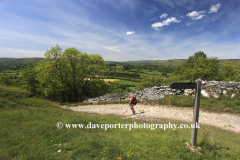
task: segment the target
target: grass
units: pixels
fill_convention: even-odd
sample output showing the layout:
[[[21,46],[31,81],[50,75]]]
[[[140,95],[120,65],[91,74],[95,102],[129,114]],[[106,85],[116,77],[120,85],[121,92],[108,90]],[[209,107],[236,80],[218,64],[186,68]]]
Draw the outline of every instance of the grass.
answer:
[[[236,91],[230,91],[226,94],[228,95],[223,95],[218,98],[216,98],[212,96],[209,98],[203,97],[202,95],[201,105],[205,108],[212,111],[223,112],[236,113],[240,113],[240,93],[236,93]],[[232,93],[233,94],[237,94],[232,98],[231,97]]]
[[[212,127],[205,126],[201,126],[198,132],[198,146],[202,147],[201,155],[190,151],[184,146],[185,142],[190,141],[190,129],[166,129],[168,130],[158,129],[152,130],[147,128],[143,129],[107,129],[86,129],[75,128],[68,129],[64,126],[61,130],[56,127],[57,122],[63,122],[63,124],[83,124],[88,125],[90,121],[93,124],[132,124],[135,122],[138,124],[143,124],[143,122],[122,119],[112,115],[103,115],[89,114],[77,112],[60,108],[54,103],[46,100],[33,98],[27,98],[31,93],[20,88],[8,87],[0,87],[0,122],[1,126],[0,131],[0,157],[4,159],[66,159],[200,159],[239,159],[240,141],[239,135]],[[169,122],[160,122],[164,124]],[[209,135],[205,136],[208,131]],[[150,124],[155,124],[155,121]],[[61,152],[56,152],[60,150],[61,148]]]
[[[11,102],[11,99],[20,98],[25,98],[31,96],[31,92],[28,91],[21,88],[15,87],[4,86],[0,86],[0,98],[5,98],[10,100]]]

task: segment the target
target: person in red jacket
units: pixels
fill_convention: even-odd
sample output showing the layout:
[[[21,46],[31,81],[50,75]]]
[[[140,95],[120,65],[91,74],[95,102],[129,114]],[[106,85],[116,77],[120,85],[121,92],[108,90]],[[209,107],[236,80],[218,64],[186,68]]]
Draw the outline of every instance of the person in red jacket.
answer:
[[[129,103],[130,109],[132,110],[133,116],[135,114],[134,107],[135,104],[133,102],[135,98],[133,94],[132,93],[132,98],[131,98]]]

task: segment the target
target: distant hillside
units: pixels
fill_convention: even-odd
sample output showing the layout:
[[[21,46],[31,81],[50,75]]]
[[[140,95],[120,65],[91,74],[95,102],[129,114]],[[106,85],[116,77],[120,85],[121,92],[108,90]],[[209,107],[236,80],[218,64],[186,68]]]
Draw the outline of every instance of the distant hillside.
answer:
[[[120,62],[116,61],[105,61],[111,63],[127,64],[132,65],[130,64],[143,65],[149,65],[147,64],[156,65],[162,65],[166,66],[170,65],[177,66],[181,65],[187,60],[185,59],[174,59],[170,60],[149,60],[131,61],[124,61]],[[34,64],[38,63],[43,60],[45,59],[43,58],[0,58],[0,65],[4,65],[21,64]],[[221,65],[224,61],[230,61],[234,63],[234,64],[239,62],[240,59],[219,59]]]
[[[230,61],[234,64],[239,63],[240,59],[220,59],[219,62],[220,60],[220,64],[221,64],[225,61]]]
[[[0,66],[2,64],[17,63],[37,63],[44,59],[45,58],[0,58]]]
[[[138,65],[162,65],[167,66],[169,65],[178,66],[185,62],[187,60],[185,59],[175,59],[171,60],[149,60],[133,61],[125,61],[119,62],[113,61],[109,61],[107,62],[114,63],[124,64],[135,65],[133,64]]]
[[[173,59],[169,60],[149,60],[133,61],[124,61],[120,62],[112,61],[107,61],[113,63],[127,64],[131,65],[132,64],[144,65],[142,64],[149,65],[147,64],[156,65],[162,65],[166,66],[170,65],[177,66],[181,65],[188,59]],[[240,59],[219,59],[220,64],[221,64],[226,61],[230,61],[234,63],[232,64],[239,63]]]
[[[182,65],[186,60],[187,59],[171,59],[173,60],[168,60],[160,61],[156,63],[154,63],[152,64],[158,65],[162,65],[167,66],[171,65],[176,66]]]
[[[24,68],[32,67],[36,64],[43,60],[45,58],[0,58],[0,73],[1,71],[14,70],[20,70],[21,68],[25,69]]]
[[[153,63],[163,61],[161,60],[142,60],[138,61],[119,61],[121,62],[112,61],[110,62],[125,64],[130,64],[128,65],[133,64],[141,64],[139,65],[144,64],[152,64]]]

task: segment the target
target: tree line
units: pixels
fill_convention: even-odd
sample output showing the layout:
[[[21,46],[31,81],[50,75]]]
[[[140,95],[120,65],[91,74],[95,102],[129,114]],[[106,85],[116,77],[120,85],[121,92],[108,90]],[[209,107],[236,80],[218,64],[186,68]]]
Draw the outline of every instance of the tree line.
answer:
[[[169,84],[172,82],[180,82],[182,81],[193,82],[195,79],[200,78],[203,80],[212,81],[210,80],[223,81],[234,81],[239,82],[240,80],[240,62],[234,65],[231,61],[227,61],[223,62],[223,65],[220,65],[219,60],[215,57],[208,58],[206,54],[204,52],[200,51],[195,53],[193,54],[195,55],[190,56],[182,65],[175,68],[171,76],[165,79],[161,76],[153,76],[144,78],[139,85],[139,88],[143,89],[144,88],[149,87]]]

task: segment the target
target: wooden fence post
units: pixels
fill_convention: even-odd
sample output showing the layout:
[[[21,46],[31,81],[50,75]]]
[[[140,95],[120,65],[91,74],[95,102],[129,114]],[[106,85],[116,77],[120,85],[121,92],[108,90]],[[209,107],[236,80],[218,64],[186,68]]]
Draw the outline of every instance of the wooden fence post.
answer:
[[[191,133],[191,142],[192,146],[196,146],[197,142],[197,134],[198,128],[199,112],[200,104],[201,88],[201,79],[197,79],[197,86],[195,94],[194,108],[193,112],[193,116],[192,127],[193,127]]]

